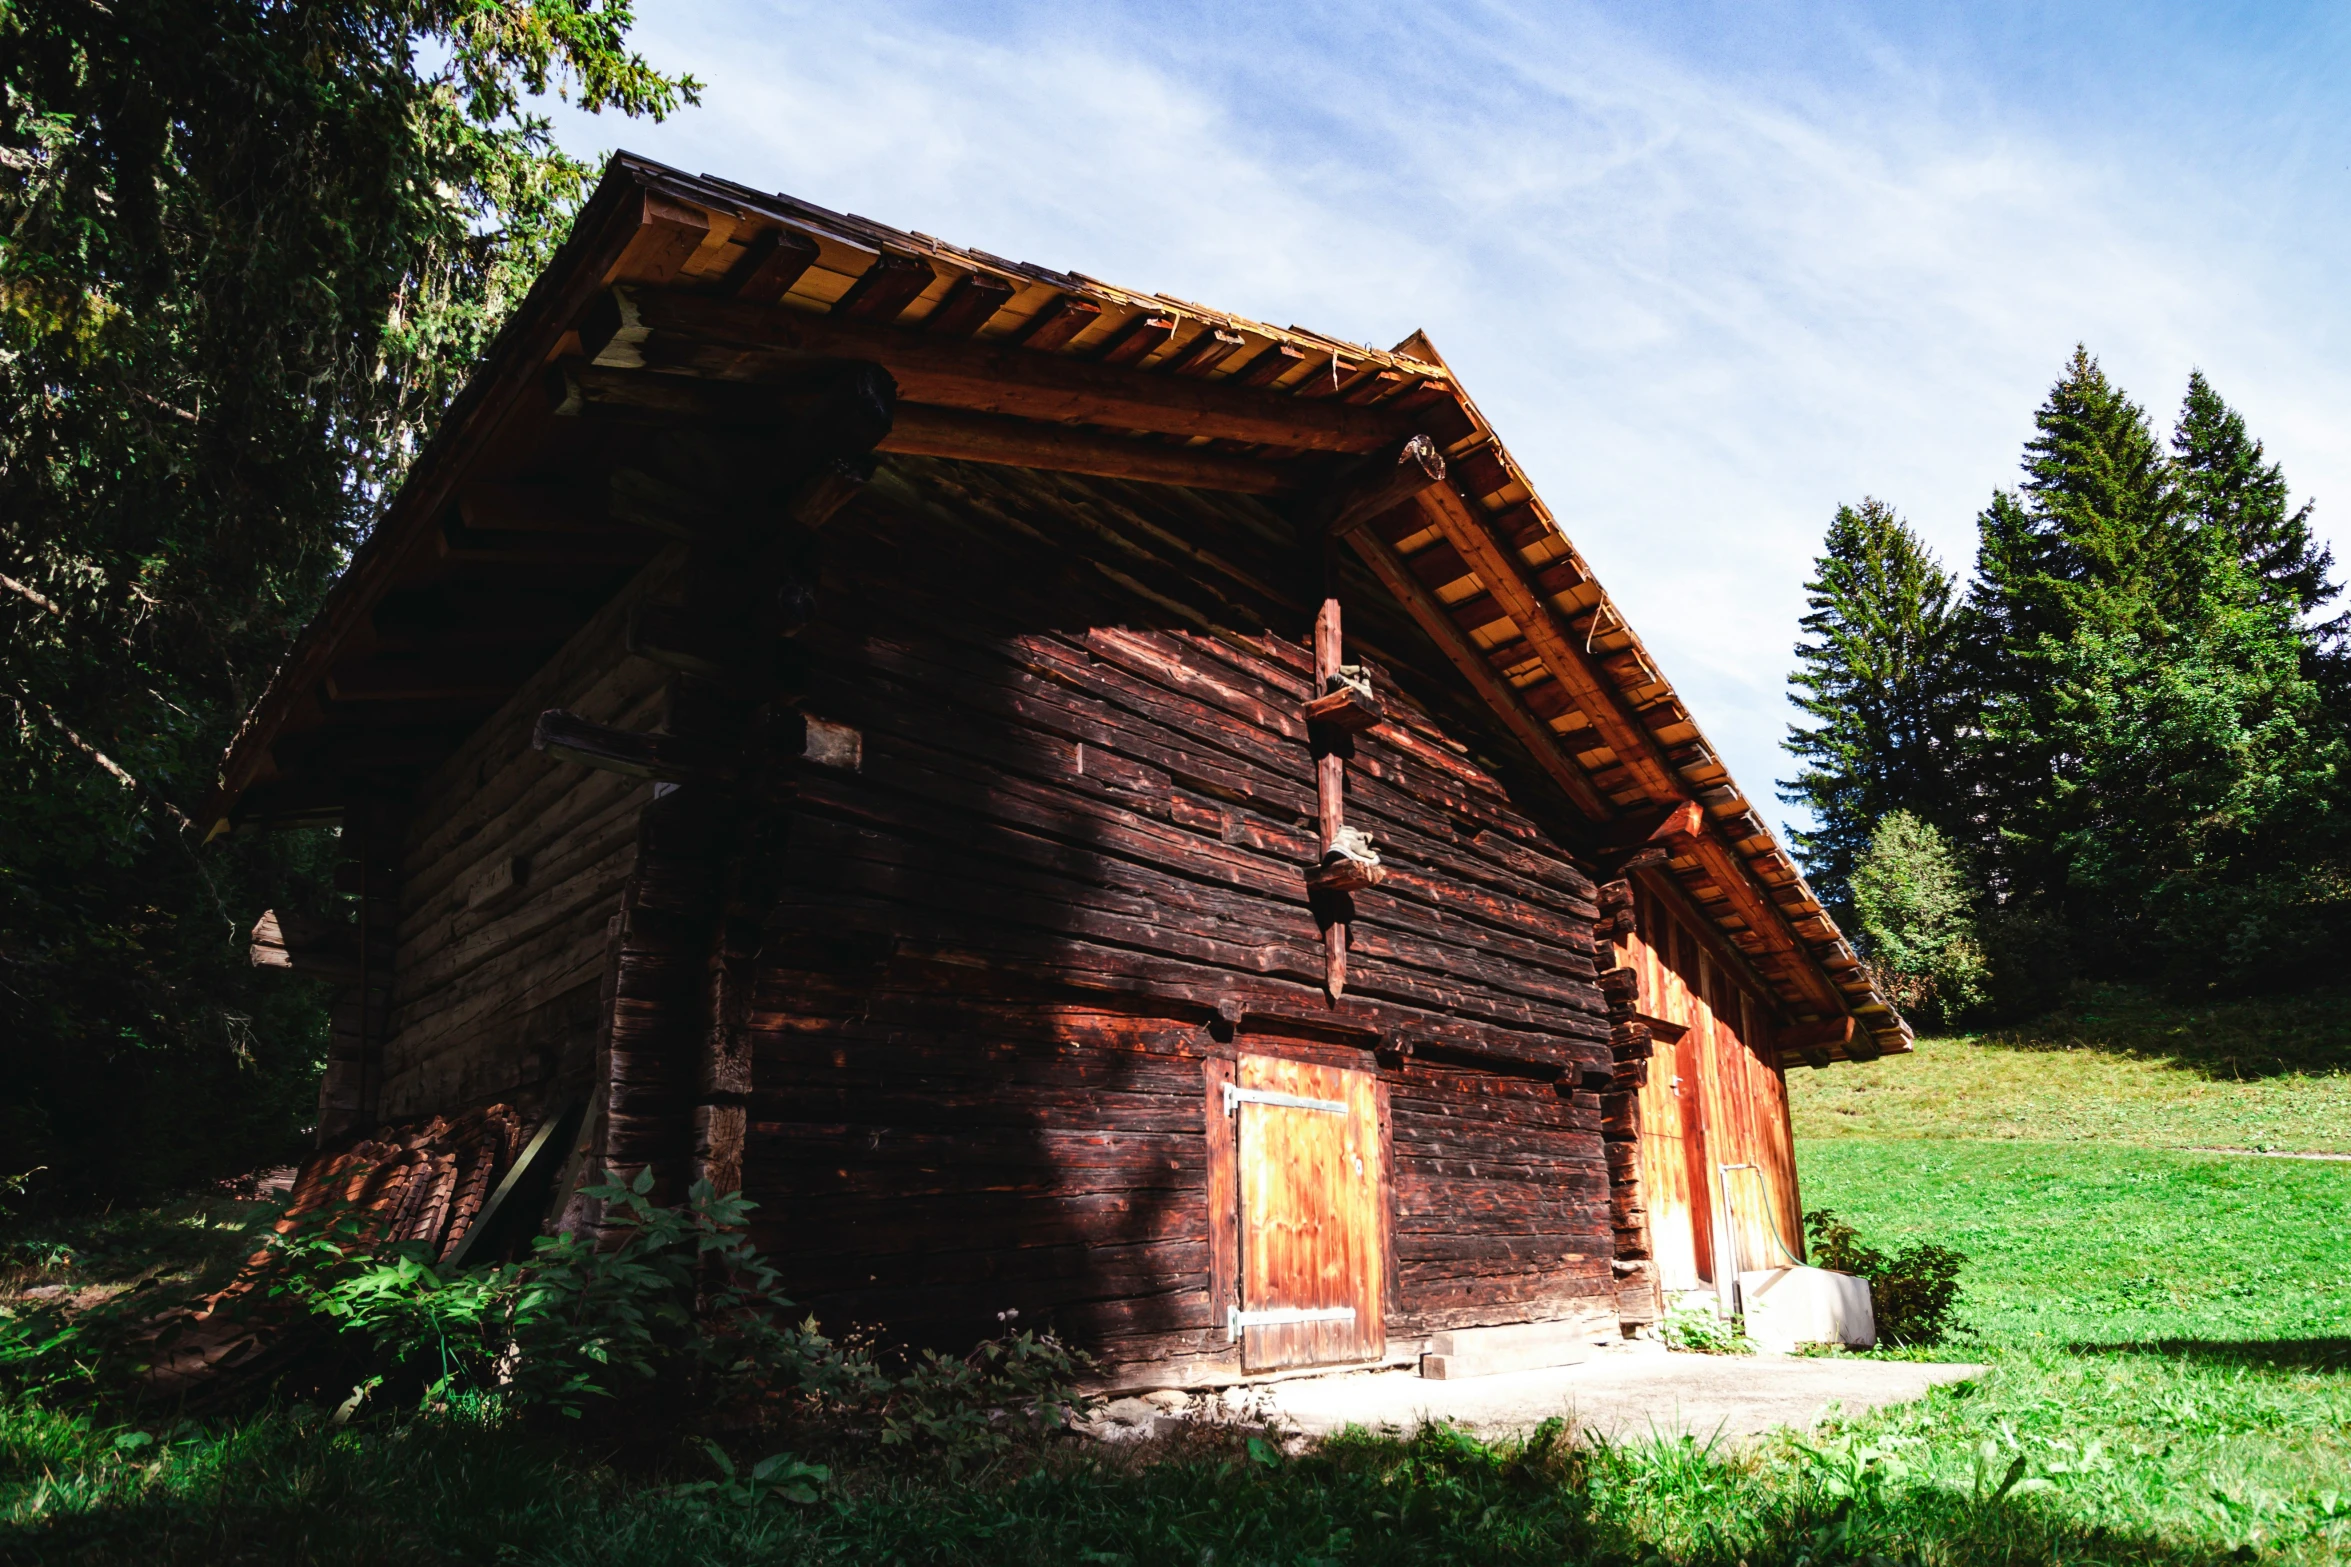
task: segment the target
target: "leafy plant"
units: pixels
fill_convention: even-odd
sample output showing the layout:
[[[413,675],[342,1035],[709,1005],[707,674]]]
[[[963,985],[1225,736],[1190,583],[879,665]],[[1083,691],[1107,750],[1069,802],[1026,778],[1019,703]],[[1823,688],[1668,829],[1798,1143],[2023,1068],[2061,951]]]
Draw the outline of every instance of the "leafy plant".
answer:
[[[834,1402],[873,1396],[884,1380],[866,1357],[843,1351],[796,1315],[775,1271],[748,1240],[749,1201],[698,1182],[681,1208],[651,1203],[649,1174],[630,1184],[591,1188],[616,1239],[601,1245],[566,1235],[541,1238],[523,1263],[443,1271],[412,1245],[372,1251],[361,1243],[356,1217],[338,1214],[282,1240],[278,1294],[296,1298],[337,1330],[365,1337],[387,1371],[422,1381],[427,1400],[468,1388],[495,1393],[519,1409],[547,1409],[576,1420],[593,1401],[662,1401],[721,1406],[744,1396],[786,1389]]]
[[[1753,1353],[1753,1346],[1746,1336],[1743,1324],[1736,1320],[1724,1321],[1712,1307],[1703,1303],[1677,1302],[1669,1308],[1659,1326],[1659,1334],[1670,1347],[1687,1352],[1722,1355]]]
[[[1941,1342],[1956,1328],[1956,1311],[1962,1292],[1957,1276],[1966,1258],[1955,1250],[1929,1244],[1912,1245],[1890,1255],[1864,1244],[1855,1228],[1824,1208],[1805,1213],[1813,1265],[1859,1277],[1869,1282],[1879,1341],[1901,1346],[1930,1346]]]
[[[748,1471],[740,1471],[721,1445],[707,1439],[702,1444],[719,1473],[719,1478],[675,1484],[669,1494],[685,1499],[697,1499],[723,1506],[749,1509],[775,1500],[803,1506],[814,1503],[833,1479],[829,1467],[802,1462],[789,1453],[776,1453],[755,1463]]]
[[[926,1350],[890,1396],[884,1410],[880,1441],[888,1447],[927,1446],[943,1456],[951,1472],[1085,1419],[1093,1401],[1076,1391],[1076,1384],[1093,1362],[1051,1334],[1024,1333],[990,1339],[959,1359]]]

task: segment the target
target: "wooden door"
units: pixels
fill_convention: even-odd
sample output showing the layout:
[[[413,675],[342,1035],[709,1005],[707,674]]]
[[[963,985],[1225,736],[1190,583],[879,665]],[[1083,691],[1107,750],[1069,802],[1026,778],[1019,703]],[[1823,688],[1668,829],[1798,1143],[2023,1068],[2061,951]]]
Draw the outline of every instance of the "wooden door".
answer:
[[[1382,1279],[1386,1238],[1376,1084],[1374,1074],[1246,1054],[1239,1059],[1231,1094],[1238,1183],[1238,1302],[1233,1321],[1240,1329],[1244,1370],[1356,1362],[1381,1357],[1385,1349]]]
[[[1696,1290],[1706,1281],[1701,1274],[1691,1191],[1692,1160],[1684,1136],[1685,1105],[1681,1089],[1676,1039],[1661,1034],[1646,1071],[1641,1092],[1640,1157],[1641,1195],[1660,1288],[1670,1294]]]

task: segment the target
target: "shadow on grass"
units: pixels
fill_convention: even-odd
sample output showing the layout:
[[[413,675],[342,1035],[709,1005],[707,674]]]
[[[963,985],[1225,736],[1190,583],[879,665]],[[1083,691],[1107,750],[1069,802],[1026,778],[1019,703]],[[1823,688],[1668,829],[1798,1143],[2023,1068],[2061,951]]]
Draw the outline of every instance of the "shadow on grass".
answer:
[[[569,1448],[498,1432],[409,1423],[373,1431],[329,1430],[275,1416],[211,1438],[205,1450],[142,1465],[107,1430],[10,1434],[0,1479],[0,1560],[45,1564],[429,1564],[488,1561],[633,1567],[802,1562],[1183,1564],[1216,1563],[1675,1563],[1679,1567],[1783,1567],[1868,1562],[2015,1567],[2060,1563],[2211,1567],[2245,1558],[2216,1545],[2081,1526],[2039,1498],[1920,1489],[1840,1497],[1816,1475],[1728,1461],[1702,1449],[1673,1454],[1477,1442],[1443,1427],[1402,1440],[1347,1435],[1291,1458],[1243,1433],[1206,1431],[1114,1450],[1083,1442],[960,1486],[910,1466],[854,1472],[818,1505],[713,1506],[618,1478]],[[37,1447],[47,1470],[25,1467]]]
[[[2182,1002],[2155,991],[2120,985],[2079,986],[2061,1008],[2039,1018],[1987,1031],[1975,1037],[1980,1046],[2029,1052],[2093,1051],[2161,1062],[2221,1082],[2351,1072],[2351,989],[2328,987],[2255,998],[2209,1002]]]
[[[17,1218],[0,1230],[0,1292],[59,1281],[76,1288],[93,1284],[122,1284],[165,1273],[200,1281],[224,1278],[264,1243],[282,1205],[203,1194],[149,1208]]]
[[[2342,1372],[2351,1370],[2351,1336],[2322,1336],[2313,1338],[2221,1340],[2172,1338],[2111,1342],[2077,1341],[2066,1346],[2071,1353],[2087,1356],[2134,1356],[2234,1367]]]

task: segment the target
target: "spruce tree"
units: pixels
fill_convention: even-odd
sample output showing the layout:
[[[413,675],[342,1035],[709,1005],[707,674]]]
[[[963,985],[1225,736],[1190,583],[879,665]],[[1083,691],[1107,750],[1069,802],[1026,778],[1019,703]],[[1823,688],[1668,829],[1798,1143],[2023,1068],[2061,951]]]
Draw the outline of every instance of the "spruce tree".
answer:
[[[2264,602],[2283,606],[2308,621],[2340,593],[2340,585],[2331,581],[2332,551],[2312,536],[2313,502],[2289,511],[2290,493],[2280,465],[2265,462],[2263,444],[2250,436],[2241,417],[2212,387],[2200,371],[2192,371],[2171,444],[2176,485],[2193,526],[2228,538]]]
[[[1956,699],[1952,639],[1955,580],[1890,506],[1875,499],[1837,508],[1810,583],[1792,685],[1796,704],[1815,723],[1791,726],[1785,745],[1805,766],[1779,790],[1782,801],[1809,807],[1815,825],[1794,835],[1806,869],[1834,908],[1851,908],[1851,876],[1881,817],[1900,809],[1934,822],[1948,818],[1954,807],[1951,760]]]
[[[2019,493],[1997,495],[1979,519],[1979,549],[1965,614],[1971,685],[1977,701],[1964,767],[1978,850],[2003,897],[2061,909],[2068,896],[2065,843],[2078,801],[2070,782],[2082,758],[2057,742],[2055,717],[2061,666],[2077,634],[2159,637],[2186,604],[2186,538],[2164,451],[2141,408],[2107,379],[2096,360],[2080,345],[2037,413]]]

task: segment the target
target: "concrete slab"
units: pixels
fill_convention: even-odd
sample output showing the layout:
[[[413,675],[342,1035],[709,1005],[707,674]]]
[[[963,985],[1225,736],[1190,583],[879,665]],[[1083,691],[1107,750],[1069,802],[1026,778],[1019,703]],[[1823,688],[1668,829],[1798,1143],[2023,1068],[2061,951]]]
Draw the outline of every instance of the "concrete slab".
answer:
[[[1849,1415],[1922,1397],[1931,1387],[1980,1377],[1985,1366],[1766,1355],[1714,1356],[1670,1352],[1649,1343],[1603,1349],[1581,1365],[1437,1382],[1401,1369],[1284,1381],[1254,1389],[1264,1414],[1310,1435],[1329,1434],[1350,1425],[1408,1431],[1426,1419],[1452,1422],[1484,1438],[1523,1434],[1554,1415],[1566,1418],[1587,1433],[1625,1442],[1686,1433],[1736,1442],[1777,1428],[1811,1429],[1833,1410]]]
[[[1433,1335],[1419,1365],[1420,1376],[1434,1380],[1456,1380],[1566,1366],[1587,1361],[1594,1349],[1588,1325],[1580,1320],[1512,1325],[1441,1332]]]

